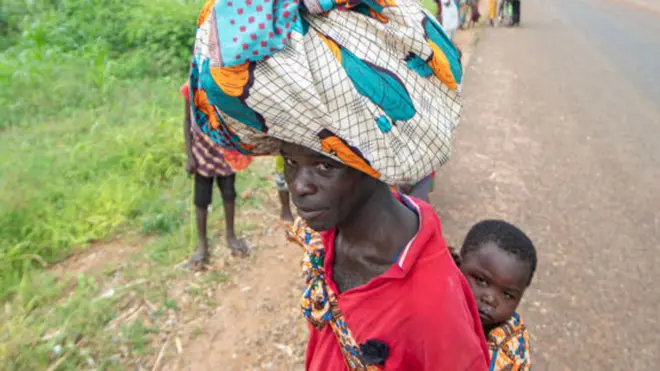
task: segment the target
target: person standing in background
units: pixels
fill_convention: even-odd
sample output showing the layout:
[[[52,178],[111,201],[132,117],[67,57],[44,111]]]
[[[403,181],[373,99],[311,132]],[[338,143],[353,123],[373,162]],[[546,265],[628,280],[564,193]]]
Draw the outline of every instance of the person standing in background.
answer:
[[[521,1],[519,0],[511,0],[512,10],[512,21],[511,26],[519,26],[520,24],[520,11]]]
[[[466,21],[467,9],[467,5],[466,0],[457,0],[457,7],[459,11],[459,28],[463,29],[465,27]]]
[[[247,255],[249,251],[246,242],[235,235],[235,201],[236,197],[235,178],[235,172],[245,168],[251,163],[251,157],[243,155],[234,150],[227,150],[215,144],[202,133],[198,126],[192,122],[189,82],[187,82],[179,89],[185,100],[184,125],[183,130],[187,156],[186,170],[190,175],[194,175],[194,203],[196,207],[196,219],[199,244],[189,261],[190,266],[197,269],[209,262],[209,250],[207,232],[208,209],[212,201],[213,186],[214,180],[220,190],[225,217],[225,236],[227,245],[234,255]]]
[[[403,184],[399,185],[392,190],[400,192],[404,194],[414,197],[427,203],[431,203],[430,202],[429,194],[433,191],[435,176],[435,171],[430,175],[425,177],[417,183],[411,184]]]
[[[275,157],[275,182],[279,197],[281,207],[280,214],[280,219],[285,222],[293,222],[294,219],[292,213],[290,205],[290,195],[286,181],[284,175],[284,170],[285,166],[283,157],[280,154]]]
[[[498,2],[500,1],[496,0],[489,0],[489,14],[488,12],[490,26],[493,27],[495,24],[495,20],[497,16]]]
[[[438,7],[441,11],[441,22],[444,30],[448,37],[453,41],[456,31],[459,26],[459,18],[458,9],[454,0],[441,0],[441,1]]]
[[[479,0],[468,0],[468,3],[470,7],[470,19],[468,25],[471,26],[476,26],[479,21],[481,17],[481,15],[479,11]]]

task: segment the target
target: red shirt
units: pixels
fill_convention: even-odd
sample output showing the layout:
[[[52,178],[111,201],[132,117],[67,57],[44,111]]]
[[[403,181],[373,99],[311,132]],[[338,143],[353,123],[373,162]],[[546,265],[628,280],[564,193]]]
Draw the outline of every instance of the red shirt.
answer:
[[[382,275],[374,278],[366,284],[338,294],[338,305],[357,343],[361,344],[370,339],[382,341],[390,347],[384,370],[409,371],[436,370],[440,371],[487,370],[489,362],[488,350],[474,299],[469,286],[452,259],[443,237],[440,221],[431,206],[418,200],[408,198],[405,204],[416,211],[420,219],[420,228],[411,242],[403,248],[396,262]],[[306,359],[306,371],[330,371],[347,370],[333,330],[328,325],[319,331],[310,326],[310,331]],[[332,278],[333,273],[334,243],[336,230],[321,233],[326,253],[324,264],[327,282],[335,292],[339,292]]]

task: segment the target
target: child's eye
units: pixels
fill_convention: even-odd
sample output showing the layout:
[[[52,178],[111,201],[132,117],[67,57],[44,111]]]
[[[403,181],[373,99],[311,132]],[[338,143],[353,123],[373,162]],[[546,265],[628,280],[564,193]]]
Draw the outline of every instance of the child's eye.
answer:
[[[485,288],[489,286],[488,285],[487,281],[480,277],[475,277],[475,279],[479,287]]]
[[[505,291],[504,295],[505,299],[510,300],[514,300],[515,298],[515,296],[509,293],[506,293]]]

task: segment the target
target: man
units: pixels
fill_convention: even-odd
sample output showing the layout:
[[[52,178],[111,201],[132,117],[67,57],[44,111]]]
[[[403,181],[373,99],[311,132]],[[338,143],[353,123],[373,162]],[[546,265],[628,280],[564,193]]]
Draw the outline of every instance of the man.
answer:
[[[232,2],[208,2],[200,14],[190,78],[195,123],[206,136],[220,145],[254,154],[282,154],[285,164],[285,180],[292,199],[306,225],[298,221],[294,238],[307,250],[303,265],[307,285],[301,300],[302,310],[311,327],[306,360],[308,370],[375,370],[420,371],[443,370],[480,371],[488,369],[488,354],[474,299],[445,246],[439,219],[427,203],[390,192],[390,185],[415,183],[448,160],[452,135],[461,111],[458,93],[462,77],[460,54],[439,25],[415,0],[399,0],[382,5],[369,1],[354,1],[334,8],[335,2],[304,1],[304,9],[295,1],[278,8],[232,6]]]
[[[299,145],[284,143],[281,152],[286,161],[285,175],[294,202],[300,215],[311,229],[321,231],[325,256],[323,267],[327,284],[337,297],[337,303],[356,341],[376,340],[388,347],[388,356],[382,360],[388,370],[486,370],[488,355],[476,308],[468,285],[454,264],[443,238],[439,220],[430,205],[411,199],[395,196],[387,185],[365,174]],[[341,370],[345,362],[332,327],[327,325],[320,330],[311,326],[306,361],[306,370]]]

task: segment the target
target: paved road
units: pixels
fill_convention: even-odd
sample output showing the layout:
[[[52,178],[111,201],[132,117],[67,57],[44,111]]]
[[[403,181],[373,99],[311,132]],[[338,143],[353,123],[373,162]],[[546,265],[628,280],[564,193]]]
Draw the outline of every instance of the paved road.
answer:
[[[540,267],[522,308],[534,340],[536,370],[657,370],[660,366],[660,290],[655,284],[660,278],[660,70],[660,13],[624,0],[524,0],[522,29],[486,29],[472,60],[464,86],[465,116],[458,131],[454,159],[440,172],[433,201],[443,219],[448,240],[458,244],[471,224],[483,217],[506,218],[528,230],[540,249]]]

